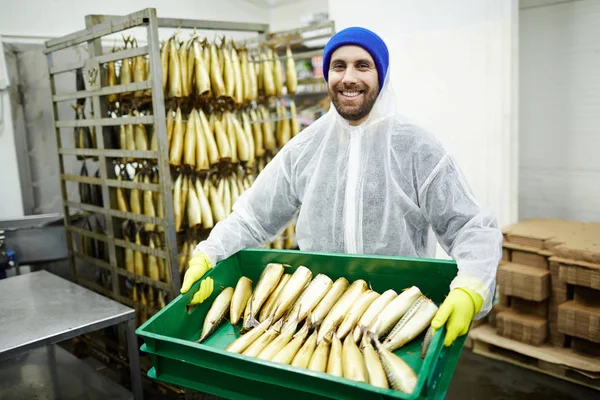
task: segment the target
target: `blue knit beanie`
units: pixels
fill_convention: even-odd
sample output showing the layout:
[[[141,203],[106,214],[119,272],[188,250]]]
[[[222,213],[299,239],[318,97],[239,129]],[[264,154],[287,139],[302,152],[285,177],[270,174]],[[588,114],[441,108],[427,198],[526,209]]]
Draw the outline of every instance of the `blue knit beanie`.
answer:
[[[327,81],[331,57],[332,53],[338,48],[345,45],[355,45],[364,48],[372,57],[375,63],[378,74],[379,91],[383,86],[389,63],[389,55],[387,47],[383,40],[375,33],[367,29],[359,27],[351,27],[341,30],[332,37],[324,48],[323,57],[323,73],[325,81]]]

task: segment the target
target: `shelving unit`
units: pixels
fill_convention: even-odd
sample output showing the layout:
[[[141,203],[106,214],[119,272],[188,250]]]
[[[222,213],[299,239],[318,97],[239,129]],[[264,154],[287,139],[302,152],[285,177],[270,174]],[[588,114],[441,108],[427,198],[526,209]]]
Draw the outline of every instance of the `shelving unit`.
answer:
[[[334,32],[334,22],[283,32],[270,32],[267,24],[159,18],[155,9],[149,8],[127,15],[90,15],[85,18],[86,29],[46,42],[44,53],[47,57],[60,173],[60,183],[69,258],[74,281],[96,292],[136,309],[138,326],[178,295],[182,277],[179,243],[191,234],[200,239],[208,236],[210,229],[189,229],[179,232],[175,230],[173,187],[178,173],[206,179],[225,170],[256,171],[256,166],[218,164],[208,174],[191,171],[188,166],[175,167],[169,163],[169,145],[165,115],[173,101],[162,89],[160,29],[211,30],[225,32],[245,32],[255,36],[242,41],[249,53],[264,45],[271,45],[285,53],[287,43],[300,49],[304,42],[330,37]],[[108,85],[106,70],[108,63],[120,64],[123,59],[147,58],[149,69],[147,80],[113,85]],[[162,217],[119,210],[118,191],[136,191],[141,196],[147,190],[154,196],[162,196]],[[156,148],[152,150],[124,150],[119,147],[119,130],[128,125],[141,126],[156,138]],[[146,39],[143,45],[122,50],[108,49],[108,36],[118,34],[129,35],[127,31],[145,29]],[[165,268],[159,279],[152,279],[147,272],[133,271],[126,269],[126,253],[142,257],[147,271],[149,257],[153,257]],[[59,51],[85,45],[86,58],[75,62],[54,63],[53,58]],[[97,163],[98,174],[91,176],[64,169],[66,157],[75,157],[90,168],[91,163]],[[77,91],[56,90],[64,79],[61,74],[77,74]],[[154,178],[146,183],[126,179],[131,169],[147,172]],[[294,52],[294,60],[307,59],[319,55],[319,48]],[[60,103],[77,102],[75,119],[65,118],[65,108]],[[285,93],[279,97],[262,98],[264,105],[293,99]],[[67,185],[79,185],[80,200],[68,196]],[[79,210],[85,222],[83,226],[72,221],[73,210]],[[255,122],[275,124],[284,117],[278,117],[272,112],[269,119]],[[267,153],[261,162],[265,164],[277,153],[279,148]],[[78,142],[82,131],[91,138],[89,143]],[[177,99],[188,108],[202,105],[190,105],[189,99]],[[66,138],[74,133],[75,143],[70,147]],[[148,223],[156,229],[135,229]],[[127,235],[132,231],[140,234],[139,241],[134,240],[135,235]],[[138,114],[121,118],[132,110],[137,110]],[[109,96],[118,98],[118,105],[108,100]],[[243,107],[257,107],[254,103]],[[150,246],[151,237],[156,245]]]
[[[139,282],[165,292],[168,297],[165,302],[172,300],[179,292],[180,278],[177,266],[177,246],[174,224],[173,199],[170,195],[172,184],[169,163],[165,118],[159,116],[165,116],[165,99],[162,90],[153,90],[162,86],[162,77],[160,73],[152,73],[147,81],[107,87],[102,68],[103,63],[148,55],[151,71],[161,71],[158,28],[195,28],[264,33],[268,30],[268,25],[162,18],[158,18],[155,9],[148,8],[125,16],[91,15],[86,17],[86,29],[47,42],[45,51],[48,60],[60,171],[60,180],[70,263],[74,278],[77,282],[98,292],[151,315],[157,311],[156,307],[149,307],[124,295],[125,289],[123,278]],[[150,217],[130,212],[118,211],[112,188],[147,190],[164,195],[164,218]],[[152,125],[155,132],[158,146],[158,151],[135,151],[110,148],[109,143],[114,142],[114,132],[109,127],[119,127],[126,124]],[[151,90],[151,115],[147,115],[125,119],[109,117],[105,97],[109,95],[124,95],[139,90]],[[119,256],[119,248],[131,250],[162,259],[167,273],[163,281],[154,280],[144,275],[133,273],[126,270]],[[116,219],[155,224],[164,230],[163,248],[153,248],[124,240]],[[158,183],[129,182],[116,179],[112,162],[119,158],[132,158],[142,163],[152,162],[157,167],[160,178]],[[102,37],[136,27],[145,27],[147,31],[147,45],[116,52],[103,53],[101,41]],[[103,207],[71,200],[67,197],[66,182],[95,185],[101,188]],[[61,129],[87,128],[96,133],[96,148],[66,148],[62,146]],[[62,158],[70,156],[85,158],[93,157],[98,160],[100,177],[79,176],[65,171]],[[59,116],[57,103],[81,99],[91,101],[91,119],[64,119]],[[69,93],[57,93],[55,87],[55,76],[80,69],[84,78],[85,89]],[[87,43],[88,59],[65,65],[53,65],[53,54],[63,49]],[[72,208],[103,218],[98,219],[105,233],[99,233],[73,224],[69,216]],[[82,239],[103,242],[108,257],[91,257],[78,250],[74,244],[75,234]],[[108,286],[104,287],[80,274],[78,268],[80,263],[87,263],[103,270],[107,275]]]

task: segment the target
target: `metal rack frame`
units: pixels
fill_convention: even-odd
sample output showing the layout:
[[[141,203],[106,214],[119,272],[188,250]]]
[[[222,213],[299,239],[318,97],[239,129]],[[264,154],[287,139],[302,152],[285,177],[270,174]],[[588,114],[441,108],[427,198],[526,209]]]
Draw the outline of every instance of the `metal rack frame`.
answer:
[[[60,184],[69,257],[74,280],[94,290],[140,310],[143,306],[122,295],[119,286],[119,276],[123,276],[166,291],[171,300],[179,294],[180,280],[177,259],[177,243],[175,230],[168,227],[174,227],[174,208],[171,194],[172,184],[170,170],[165,117],[166,112],[161,73],[153,73],[148,81],[105,87],[104,76],[100,72],[102,63],[149,55],[150,71],[161,71],[158,28],[200,29],[256,32],[263,35],[268,31],[268,24],[211,21],[168,18],[158,18],[155,8],[147,8],[125,16],[107,15],[86,15],[86,29],[46,42],[45,51],[48,62],[56,140],[59,158]],[[128,124],[155,124],[158,151],[138,151],[111,149],[105,148],[105,136],[111,134],[102,128],[123,125]],[[114,204],[109,188],[148,190],[163,194],[164,208],[164,219],[120,211],[107,205]],[[152,89],[152,115],[128,118],[126,122],[118,118],[97,117],[107,115],[106,103],[100,100],[102,96],[125,93],[147,89]],[[130,157],[157,161],[160,179],[158,184],[121,181],[109,176],[109,158]],[[118,265],[116,246],[127,248],[164,259],[170,283],[159,282],[142,275],[129,272]],[[164,228],[165,236],[164,250],[141,246],[118,238],[112,217],[160,225]],[[136,27],[147,27],[147,45],[120,51],[103,54],[101,39],[106,36]],[[66,148],[62,146],[60,128],[90,127],[96,130],[97,145],[96,149]],[[72,201],[67,198],[66,181],[99,185],[102,190],[103,207]],[[99,159],[100,178],[74,175],[65,172],[63,156],[93,156]],[[85,119],[61,120],[58,116],[57,103],[83,98],[91,98],[93,118]],[[109,262],[87,256],[73,249],[73,233],[107,243],[109,251]],[[105,216],[106,234],[101,234],[73,225],[70,216],[71,208]],[[56,94],[55,79],[56,74],[74,71],[83,68],[86,90]],[[78,260],[111,272],[112,290],[108,290],[85,278],[78,276],[77,267]],[[62,65],[54,65],[52,56],[55,51],[87,43],[89,59]],[[148,308],[147,312],[151,315],[156,311]]]
[[[166,107],[162,84],[159,34],[159,28],[212,30],[257,33],[257,37],[243,42],[259,45],[263,43],[278,45],[299,43],[329,37],[335,33],[333,21],[322,24],[281,32],[269,32],[269,24],[229,22],[168,18],[158,18],[155,8],[147,8],[127,15],[89,15],[84,18],[87,28],[46,42],[44,53],[47,57],[52,101],[52,110],[58,155],[60,186],[69,261],[74,281],[90,289],[136,309],[138,313],[143,310],[149,317],[158,311],[133,300],[121,293],[120,281],[122,277],[165,291],[170,301],[178,295],[181,281],[178,266],[177,234],[175,230],[171,172],[166,127]],[[114,134],[108,128],[132,124],[154,125],[157,142],[157,151],[137,151],[106,148],[107,138]],[[114,188],[145,190],[159,193],[163,195],[164,219],[117,210]],[[151,89],[152,115],[110,119],[103,96]],[[106,86],[105,77],[101,72],[104,63],[148,55],[151,75],[147,81]],[[137,251],[164,259],[168,283],[154,280],[128,271],[119,263],[117,247]],[[117,180],[110,160],[123,157],[154,161],[158,165],[159,183],[146,183]],[[112,218],[155,224],[164,227],[164,240],[160,249],[120,239],[118,226]],[[103,52],[102,39],[109,35],[139,27],[146,27],[147,43],[142,46],[114,52]],[[61,128],[93,127],[96,133],[96,148],[62,147]],[[67,191],[67,182],[96,185],[101,188],[103,207],[70,200]],[[99,177],[81,176],[66,172],[63,161],[64,157],[83,156],[98,158]],[[87,119],[59,119],[57,103],[90,98],[92,113]],[[56,75],[83,70],[85,90],[57,94],[55,82]],[[71,217],[73,209],[105,217],[106,232],[102,234],[74,225]],[[75,249],[74,235],[103,242],[108,248],[108,261],[88,256]],[[55,65],[52,54],[61,50],[86,44],[88,59]],[[78,266],[85,264],[110,273],[110,290],[78,274]],[[320,54],[316,50],[294,53],[294,59],[307,59]],[[316,36],[301,38],[302,33],[317,31]]]
[[[75,281],[112,298],[139,310],[145,307],[122,295],[119,286],[119,275],[166,291],[171,300],[178,295],[180,283],[177,259],[177,242],[174,228],[174,210],[165,117],[166,110],[161,73],[152,73],[150,80],[105,87],[105,77],[100,71],[103,63],[148,55],[151,71],[161,71],[158,28],[171,28],[251,32],[258,33],[258,37],[245,40],[244,44],[256,44],[264,43],[275,45],[308,41],[330,37],[335,32],[334,21],[292,30],[277,32],[269,32],[269,24],[230,22],[170,18],[158,18],[155,8],[147,8],[124,16],[112,15],[89,15],[85,17],[87,28],[46,42],[44,52],[47,56],[51,90],[53,115],[59,160],[60,183],[70,265]],[[126,124],[151,124],[155,126],[158,151],[140,151],[109,149],[105,147],[106,137],[111,134],[103,129]],[[107,205],[116,204],[110,190],[112,188],[147,190],[163,194],[164,208],[164,219],[120,211]],[[152,115],[129,117],[126,122],[119,118],[108,118],[106,104],[101,97],[113,94],[127,93],[147,89],[152,90]],[[129,272],[118,265],[116,247],[127,248],[164,259],[170,283],[156,281],[144,276]],[[165,236],[164,250],[156,249],[119,239],[112,218],[121,218],[137,222],[158,224],[164,228]],[[111,175],[109,158],[129,157],[156,161],[160,178],[158,184],[122,181]],[[101,39],[106,36],[136,27],[147,27],[147,45],[114,52],[103,53]],[[61,128],[89,127],[96,130],[97,148],[64,148],[61,141]],[[104,208],[67,199],[66,182],[93,184],[101,186]],[[100,178],[65,173],[63,156],[90,156],[98,158]],[[83,99],[91,99],[93,119],[58,119],[57,103]],[[109,258],[108,262],[87,256],[73,248],[73,234],[104,242],[108,247]],[[73,225],[70,216],[70,208],[90,213],[104,215],[106,223],[106,234],[101,234]],[[57,94],[55,86],[55,75],[74,71],[82,68],[85,79],[86,90]],[[111,272],[112,290],[108,290],[77,274],[77,260]],[[54,52],[87,43],[88,59],[61,65],[54,65],[52,57]],[[317,55],[315,51],[294,54],[294,59],[305,59]],[[146,311],[150,316],[157,311],[147,307]]]

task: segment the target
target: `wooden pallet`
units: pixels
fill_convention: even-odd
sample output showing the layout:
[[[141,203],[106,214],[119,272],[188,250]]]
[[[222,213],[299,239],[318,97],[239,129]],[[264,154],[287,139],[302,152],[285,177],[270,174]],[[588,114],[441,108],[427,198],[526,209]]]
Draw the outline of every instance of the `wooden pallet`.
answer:
[[[470,331],[469,338],[472,342],[472,351],[476,354],[502,361],[594,389],[600,390],[600,358],[590,357],[579,354],[570,349],[552,347],[548,345],[534,346],[522,343],[497,335],[494,328],[485,324]]]

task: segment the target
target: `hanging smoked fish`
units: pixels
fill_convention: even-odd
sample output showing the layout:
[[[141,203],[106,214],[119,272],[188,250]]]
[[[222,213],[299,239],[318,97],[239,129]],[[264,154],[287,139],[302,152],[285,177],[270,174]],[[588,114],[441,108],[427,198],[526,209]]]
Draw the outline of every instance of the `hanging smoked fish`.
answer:
[[[232,47],[231,51],[230,60],[233,69],[234,87],[233,97],[234,101],[238,106],[243,104],[244,100],[244,84],[248,85],[248,81],[244,82],[242,75],[242,69],[238,52],[234,45],[232,40],[231,48]]]
[[[208,151],[208,146],[206,138],[198,112],[194,109],[190,114],[189,118],[193,119],[194,125],[194,129],[196,134],[195,163],[195,169],[197,172],[202,171],[208,171],[210,167]]]
[[[192,47],[194,62],[194,69],[193,73],[196,95],[201,97],[205,96],[209,96],[211,91],[211,84],[209,72],[209,69],[204,61],[202,53],[203,53],[202,47],[197,38],[193,40]],[[209,54],[208,50],[204,50],[204,53]]]
[[[145,276],[145,269],[144,254],[138,250],[134,250],[134,272],[139,275]],[[136,244],[141,246],[142,244],[140,236],[140,227],[136,227],[135,242]]]
[[[169,162],[172,165],[177,166],[181,165],[184,143],[185,128],[184,128],[181,109],[178,105],[176,113],[170,149]]]
[[[179,98],[183,96],[181,71],[180,60],[179,53],[178,55],[177,41],[175,35],[168,40],[172,43],[168,46],[169,52],[169,66],[168,70],[169,76],[168,80],[169,86],[169,93],[171,97]]]
[[[128,84],[133,82],[133,62],[131,58],[121,60],[120,79],[120,85]],[[124,48],[127,49],[127,44],[131,42],[131,47],[133,47],[133,43],[131,37],[125,38],[123,35],[123,39],[125,43]]]
[[[91,139],[89,130],[84,127],[74,127],[74,137],[75,147],[80,149],[91,148]],[[76,120],[84,119],[83,116],[83,105],[76,104],[78,105],[71,106],[75,112],[76,116]],[[80,155],[78,155],[75,157],[79,160],[83,160],[88,157]]]
[[[144,56],[137,56],[132,60],[134,60],[132,64],[133,68],[132,74],[133,76],[133,82],[139,83],[140,82],[144,82],[146,79],[146,73],[147,63]],[[144,90],[139,90],[134,92],[134,97],[140,97],[144,95]],[[138,48],[137,40],[138,39],[134,39],[135,47]],[[133,48],[133,42],[132,45]]]
[[[92,189],[90,183],[79,182],[78,184],[79,190],[80,202],[86,204],[92,204],[91,197],[92,199]],[[80,171],[80,176],[88,177],[88,173],[85,159],[83,160],[82,167]]]
[[[183,149],[183,164],[195,168],[196,162],[196,142],[197,138],[196,129],[196,123],[194,115],[196,111],[195,107],[188,116]]]
[[[106,66],[106,86],[117,86],[117,77],[115,65],[115,61],[109,61]],[[107,101],[110,103],[115,103],[118,99],[118,94],[109,94],[107,97]],[[116,40],[112,50],[113,54],[116,50]]]
[[[148,217],[156,217],[156,213],[153,196],[153,192],[149,190],[144,190],[143,193],[144,215]],[[155,228],[155,224],[151,223],[145,223],[144,228],[147,232],[153,231]],[[144,183],[150,184],[150,178],[148,174],[145,174],[144,179]]]
[[[169,76],[168,69],[169,71],[169,59],[171,42],[172,41],[168,40],[162,43],[160,50],[161,67],[162,79],[162,85],[163,93],[166,97],[167,93],[167,87]]]
[[[296,68],[295,61],[293,57],[290,45],[289,43],[286,47],[286,81],[287,93],[290,95],[296,93],[297,87],[297,73]]]

